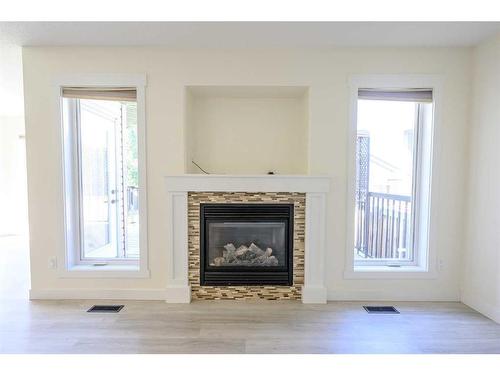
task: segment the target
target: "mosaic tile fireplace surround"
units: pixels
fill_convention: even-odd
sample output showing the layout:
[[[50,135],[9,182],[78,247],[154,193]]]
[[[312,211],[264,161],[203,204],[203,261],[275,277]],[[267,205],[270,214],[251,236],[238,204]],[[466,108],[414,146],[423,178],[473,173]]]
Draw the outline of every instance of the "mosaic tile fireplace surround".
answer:
[[[233,299],[300,300],[304,276],[305,223],[305,193],[285,193],[281,192],[271,193],[221,192],[188,192],[188,232],[189,254],[189,280],[191,287],[191,299],[211,300],[216,299]],[[200,234],[200,205],[207,204],[238,204],[244,204],[282,206],[293,205],[293,223],[292,234],[293,238],[291,259],[293,276],[291,285],[277,285],[271,281],[263,285],[200,285],[200,276],[204,264],[200,262],[200,240],[204,239]],[[258,242],[258,238],[248,237],[247,244],[237,243],[235,247],[241,248],[248,254],[252,250],[246,250],[253,242],[257,243],[256,248],[264,253],[260,256],[266,258],[265,250],[260,249],[263,245]],[[267,259],[274,256],[270,255]]]

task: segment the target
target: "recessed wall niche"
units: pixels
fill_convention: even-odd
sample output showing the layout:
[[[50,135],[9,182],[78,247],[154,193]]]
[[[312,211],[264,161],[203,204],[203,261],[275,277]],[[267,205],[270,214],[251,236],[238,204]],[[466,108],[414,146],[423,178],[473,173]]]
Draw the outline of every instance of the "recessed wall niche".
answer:
[[[186,90],[186,169],[187,173],[204,173],[191,162],[194,161],[210,174],[265,174],[271,171],[278,174],[308,174],[308,88],[303,86],[188,86]]]

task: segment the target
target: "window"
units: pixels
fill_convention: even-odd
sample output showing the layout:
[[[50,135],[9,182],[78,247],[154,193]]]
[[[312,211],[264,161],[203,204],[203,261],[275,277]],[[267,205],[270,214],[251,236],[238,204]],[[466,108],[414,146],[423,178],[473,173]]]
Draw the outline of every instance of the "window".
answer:
[[[144,133],[141,129],[141,118],[136,87],[96,87],[62,86],[60,92],[64,150],[66,252],[65,256],[67,269],[85,270],[92,269],[106,270],[114,266],[121,266],[123,270],[133,270],[147,265],[143,259],[145,255],[145,231],[143,197],[144,161],[140,160],[144,141]]]
[[[427,269],[428,263],[428,245],[433,123],[434,106],[432,89],[390,89],[358,88],[356,100],[355,158],[354,188],[350,190],[354,194],[353,205],[349,217],[354,220],[351,251],[354,269],[365,268],[375,270],[409,267]]]

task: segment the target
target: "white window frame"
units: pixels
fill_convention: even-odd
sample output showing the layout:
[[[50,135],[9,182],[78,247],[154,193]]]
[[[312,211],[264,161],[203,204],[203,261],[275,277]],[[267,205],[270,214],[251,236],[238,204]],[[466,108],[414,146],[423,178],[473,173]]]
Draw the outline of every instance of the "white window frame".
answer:
[[[56,117],[59,121],[59,126],[61,145],[59,154],[61,167],[62,197],[62,236],[64,245],[59,254],[58,271],[60,277],[93,278],[146,278],[150,277],[148,262],[147,188],[146,131],[145,104],[145,90],[147,81],[145,74],[73,74],[56,77],[53,84],[53,90]],[[118,259],[101,262],[80,261],[81,247],[79,220],[80,210],[78,206],[78,179],[75,174],[78,169],[78,162],[75,152],[76,148],[74,143],[77,138],[72,134],[68,134],[71,130],[66,129],[63,121],[62,92],[63,87],[135,87],[137,95],[138,166],[139,184],[139,260]]]
[[[346,220],[346,256],[344,277],[348,279],[419,278],[437,278],[436,266],[437,260],[437,227],[431,223],[438,223],[436,205],[431,204],[432,198],[438,190],[439,148],[433,145],[439,145],[440,115],[443,77],[439,75],[355,75],[350,77],[350,116],[348,138],[347,171],[348,169]],[[421,158],[429,154],[432,158],[422,165],[427,165],[426,170],[417,162],[414,174],[417,178],[414,185],[414,203],[415,217],[413,232],[415,258],[413,262],[399,263],[397,267],[392,267],[386,262],[368,262],[356,265],[354,259],[354,220],[356,169],[355,155],[356,149],[358,90],[363,88],[386,89],[414,89],[418,88],[433,89],[433,120],[430,129],[419,130],[431,133],[420,134],[417,145]],[[422,144],[427,140],[429,144]],[[423,153],[422,147],[426,147]]]

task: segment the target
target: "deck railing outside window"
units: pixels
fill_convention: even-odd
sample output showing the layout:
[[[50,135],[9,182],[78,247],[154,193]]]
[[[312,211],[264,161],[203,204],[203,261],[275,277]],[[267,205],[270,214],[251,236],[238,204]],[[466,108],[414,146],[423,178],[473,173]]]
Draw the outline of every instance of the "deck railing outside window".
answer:
[[[410,232],[412,214],[411,213],[412,207],[411,196],[406,196],[371,192],[367,192],[364,199],[356,201],[355,234],[355,248],[358,256],[370,259],[393,259],[408,260],[412,258],[411,249],[411,237]]]

